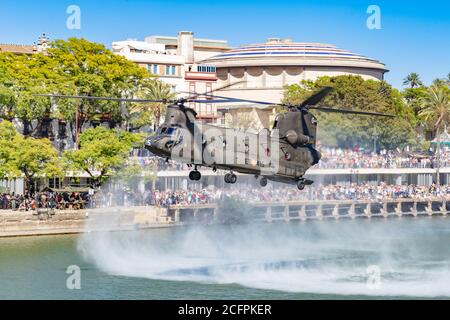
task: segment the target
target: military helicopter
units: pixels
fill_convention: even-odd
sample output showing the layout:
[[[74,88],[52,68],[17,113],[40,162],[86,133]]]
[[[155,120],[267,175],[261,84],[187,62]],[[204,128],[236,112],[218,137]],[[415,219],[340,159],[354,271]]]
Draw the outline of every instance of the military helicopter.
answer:
[[[202,178],[199,167],[210,167],[215,171],[219,169],[227,171],[224,177],[225,183],[234,184],[238,181],[235,172],[254,175],[259,180],[260,186],[264,187],[268,184],[268,180],[297,185],[298,190],[302,190],[314,182],[304,177],[307,170],[318,163],[321,158],[320,152],[315,148],[316,144],[317,120],[310,110],[348,114],[389,117],[394,117],[387,114],[322,107],[317,105],[331,92],[332,87],[325,87],[298,105],[279,104],[262,101],[232,98],[223,96],[213,95],[212,91],[174,100],[152,100],[115,98],[84,96],[52,95],[42,95],[59,98],[69,98],[143,103],[154,102],[168,103],[164,121],[158,128],[155,134],[146,139],[144,147],[154,154],[167,160],[171,159],[186,163],[192,170],[189,174],[190,181],[198,181]],[[211,124],[207,124],[198,119],[196,111],[185,105],[192,102],[197,103],[224,103],[243,102],[264,105],[277,106],[287,108],[285,112],[276,115],[272,130],[264,129],[257,133],[249,133],[241,134],[238,130]],[[234,83],[215,90],[216,91],[238,84]]]

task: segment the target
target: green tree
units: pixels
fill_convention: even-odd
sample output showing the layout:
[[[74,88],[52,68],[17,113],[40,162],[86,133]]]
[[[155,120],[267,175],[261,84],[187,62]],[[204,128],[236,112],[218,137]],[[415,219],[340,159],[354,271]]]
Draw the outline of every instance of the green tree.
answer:
[[[135,143],[142,143],[142,138],[139,134],[134,134],[120,130],[112,130],[99,126],[99,127],[87,129],[80,136],[80,146],[79,150],[70,150],[65,152],[65,157],[68,168],[87,172],[94,182],[94,186],[98,186],[106,180],[110,176],[114,175],[127,161],[131,147]]]
[[[146,79],[150,78],[150,74],[143,68],[121,56],[115,54],[102,45],[82,39],[71,38],[66,41],[58,40],[52,44],[52,48],[48,50],[48,55],[57,62],[60,75],[63,79],[56,89],[58,93],[76,95],[119,97],[133,97],[137,90],[146,83]],[[84,125],[87,121],[99,120],[107,114],[112,122],[122,122],[124,118],[123,106],[117,102],[98,100],[83,100],[59,99],[58,104],[59,116],[69,122],[75,137],[75,116],[78,109],[79,113],[78,129],[81,133]]]
[[[0,179],[8,179],[12,178],[13,174],[13,170],[11,161],[12,159],[14,147],[14,142],[18,134],[11,122],[7,121],[1,121],[0,124]]]
[[[34,191],[33,183],[35,178],[48,178],[61,177],[63,176],[63,172],[57,150],[52,145],[48,139],[37,139],[29,137],[24,137],[19,135],[14,143],[15,145],[12,162],[12,166],[16,172],[16,177],[22,175],[24,178],[28,190],[32,192]]]
[[[437,141],[437,159],[440,163],[440,151],[441,145],[440,136],[443,131],[446,130],[447,126],[450,122],[450,103],[449,101],[450,91],[448,87],[432,85],[429,89],[426,96],[422,99],[423,107],[419,114],[425,121],[431,124],[436,133]],[[439,170],[440,164],[438,164],[437,169],[437,184],[440,185],[440,177]]]
[[[133,103],[130,109],[131,123],[133,127],[138,128],[148,125],[153,125],[154,129],[159,125],[162,116],[165,112],[167,103],[163,102],[152,102],[148,103]],[[175,99],[176,95],[171,89],[171,86],[157,79],[152,79],[145,82],[145,86],[142,87],[138,94],[139,98],[151,100],[168,100]]]
[[[365,80],[358,76],[348,76],[326,77],[319,78],[315,81],[304,81],[299,84],[289,86],[285,88],[284,103],[298,104],[314,92],[326,86],[330,86],[335,89],[323,100],[322,105],[338,109],[361,110],[392,114],[399,116],[391,119],[377,117],[339,114],[335,113],[325,113],[314,111],[318,119],[318,139],[323,143],[334,146],[348,147],[361,146],[371,148],[375,138],[379,147],[390,149],[416,143],[413,127],[414,121],[413,113],[404,102],[401,94],[384,81]]]
[[[422,100],[426,95],[428,89],[429,88],[421,86],[423,87],[410,88],[406,88],[402,93],[402,94],[405,99],[407,104],[410,109],[414,114],[415,118],[418,119],[418,115],[422,107]]]
[[[443,132],[443,131],[450,122],[450,111],[449,94],[450,90],[445,88],[444,86],[431,86],[427,91],[425,97],[422,98],[422,109],[419,114],[425,121],[431,124],[437,135]]]
[[[51,102],[45,98],[34,96],[34,94],[43,93],[47,91],[52,85],[60,80],[55,71],[56,69],[55,63],[48,57],[42,54],[37,54],[29,56],[23,55],[14,55],[7,53],[0,53],[0,63],[1,67],[0,72],[0,116],[4,119],[10,120],[15,117],[21,120],[24,126],[24,135],[31,135],[42,124],[42,120],[50,113]],[[32,125],[32,120],[36,120],[34,125]]]
[[[419,74],[413,72],[409,74],[408,74],[406,78],[404,80],[403,85],[409,85],[411,89],[412,88],[418,87],[423,85],[422,80],[421,82]]]
[[[3,120],[0,124],[0,178],[13,179],[11,178],[23,177],[25,181],[27,190],[33,191],[33,182],[36,177],[43,178],[61,177],[63,173],[58,156],[57,152],[52,146],[48,139],[37,139],[29,137],[25,137],[18,133],[10,122]]]

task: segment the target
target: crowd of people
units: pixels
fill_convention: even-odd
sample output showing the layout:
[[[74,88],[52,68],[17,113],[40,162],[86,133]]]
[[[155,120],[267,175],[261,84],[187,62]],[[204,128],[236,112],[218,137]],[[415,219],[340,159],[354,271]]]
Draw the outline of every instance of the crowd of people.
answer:
[[[38,208],[58,209],[56,210],[72,209],[76,210],[85,208],[90,205],[91,201],[89,193],[62,192],[62,193],[48,191],[31,194],[19,195],[12,193],[4,193],[0,194],[0,209],[7,210],[30,211],[40,209]]]
[[[263,188],[246,185],[238,185],[231,188],[219,188],[211,187],[200,190],[149,190],[142,192],[127,190],[121,190],[98,192],[92,196],[87,193],[60,193],[48,192],[38,193],[32,196],[26,195],[25,196],[5,193],[0,195],[0,209],[6,209],[24,211],[36,210],[37,208],[64,209],[77,209],[120,206],[157,206],[164,207],[176,205],[189,205],[215,203],[227,196],[242,200],[248,203],[275,202],[287,202],[307,200],[366,200],[379,201],[389,199],[407,198],[424,200],[439,197],[450,197],[450,185],[445,185],[438,188],[435,184],[428,186],[408,185],[368,184],[370,183],[358,184],[353,183],[344,185],[323,185],[311,186],[300,193],[294,186],[270,186]]]
[[[438,197],[450,196],[450,186],[446,185],[438,188],[434,185],[430,186],[404,185],[388,185],[383,183],[379,185],[365,184],[333,185],[320,185],[316,187],[311,187],[300,193],[296,188],[287,186],[286,187],[262,188],[247,186],[236,187],[224,189],[215,188],[205,189],[201,191],[156,191],[150,197],[156,200],[153,204],[164,206],[180,204],[180,205],[217,202],[225,196],[237,198],[250,203],[273,202],[284,202],[308,200],[367,200],[380,201],[386,199],[413,198],[414,199],[428,199]]]
[[[438,160],[433,153],[425,154],[418,154],[407,152],[401,152],[397,150],[382,150],[378,153],[368,151],[361,148],[347,149],[324,147],[318,147],[322,155],[320,162],[313,168],[326,169],[347,169],[376,168],[436,168]],[[171,171],[188,170],[187,165],[182,163],[151,156],[146,153],[134,152],[133,156],[138,159],[142,167],[148,167],[156,169],[158,171]],[[441,167],[450,167],[450,149],[443,148],[441,153],[439,162]]]
[[[349,149],[322,147],[320,151],[322,155],[322,159],[316,167],[321,168],[346,169],[351,168],[357,169],[358,168],[433,168],[437,167],[437,159],[433,154],[423,155],[418,155],[413,153],[394,151],[381,150],[379,153],[367,152],[359,148]],[[444,148],[440,156],[440,163],[441,167],[450,167],[450,152]]]

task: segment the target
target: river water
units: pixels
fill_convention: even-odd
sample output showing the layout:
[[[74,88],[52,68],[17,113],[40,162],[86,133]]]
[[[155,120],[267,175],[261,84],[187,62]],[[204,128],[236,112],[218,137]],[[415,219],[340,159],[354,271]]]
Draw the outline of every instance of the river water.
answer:
[[[226,226],[204,226],[147,230],[143,231],[87,233],[79,236],[52,236],[0,239],[0,299],[311,299],[450,298],[450,219],[443,217],[337,220]],[[80,276],[81,290],[68,290],[66,283],[69,276],[66,272],[69,266],[78,266],[81,270]]]

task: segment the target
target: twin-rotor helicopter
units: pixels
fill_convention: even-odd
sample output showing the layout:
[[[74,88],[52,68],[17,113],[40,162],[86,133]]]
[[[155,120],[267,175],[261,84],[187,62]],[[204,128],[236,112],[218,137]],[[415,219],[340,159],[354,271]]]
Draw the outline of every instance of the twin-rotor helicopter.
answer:
[[[168,105],[164,120],[153,135],[146,139],[144,147],[156,155],[167,160],[171,159],[185,163],[192,169],[189,174],[190,180],[198,182],[201,178],[200,167],[210,167],[215,171],[219,169],[227,171],[224,177],[225,183],[234,184],[238,181],[236,173],[255,175],[262,187],[267,186],[268,180],[297,185],[298,189],[302,190],[314,182],[304,177],[307,170],[318,163],[322,157],[316,146],[317,119],[309,111],[314,110],[325,112],[388,117],[394,117],[386,114],[330,108],[317,105],[332,91],[332,87],[325,87],[300,104],[296,105],[279,104],[263,101],[233,98],[215,95],[211,93],[238,84],[234,83],[212,91],[172,100],[156,100],[67,95],[50,94],[40,95],[48,97],[142,103],[164,103]],[[185,105],[189,103],[211,104],[216,103],[233,103],[240,102],[262,105],[284,107],[286,111],[276,115],[272,129],[263,129],[259,134],[251,133],[241,134],[240,130],[204,123],[198,119],[196,111]],[[214,132],[214,137],[205,138],[209,132]]]

